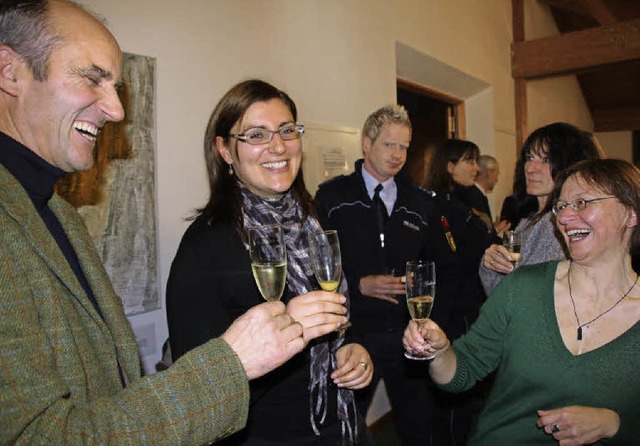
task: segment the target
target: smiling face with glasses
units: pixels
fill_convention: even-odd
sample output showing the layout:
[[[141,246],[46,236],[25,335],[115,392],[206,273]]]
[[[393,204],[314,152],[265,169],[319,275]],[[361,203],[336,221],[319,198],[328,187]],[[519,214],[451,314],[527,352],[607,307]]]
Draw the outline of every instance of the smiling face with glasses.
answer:
[[[627,231],[630,214],[629,208],[621,203],[616,196],[611,195],[594,185],[586,183],[581,177],[575,175],[568,178],[564,183],[558,199],[553,205],[552,210],[556,217],[557,226],[564,238],[572,259],[579,262],[594,258],[613,259],[617,253],[627,251],[630,232]]]
[[[233,127],[233,131],[226,140],[221,137],[216,137],[216,147],[226,162],[232,165],[235,174],[249,190],[264,198],[276,198],[289,190],[299,171],[302,159],[301,137],[304,131],[304,126],[295,123],[291,111],[281,99],[272,99],[267,101],[257,102],[248,107],[244,115]]]

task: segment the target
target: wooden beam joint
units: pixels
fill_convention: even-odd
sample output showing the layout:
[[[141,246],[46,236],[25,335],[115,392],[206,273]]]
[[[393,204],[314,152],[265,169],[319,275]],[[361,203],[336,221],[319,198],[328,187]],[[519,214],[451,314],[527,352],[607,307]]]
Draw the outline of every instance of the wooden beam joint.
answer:
[[[523,78],[527,79],[565,74],[573,74],[577,72],[623,62],[640,60],[640,18],[610,25],[544,38],[521,42],[515,41],[512,45],[512,77],[517,78]]]

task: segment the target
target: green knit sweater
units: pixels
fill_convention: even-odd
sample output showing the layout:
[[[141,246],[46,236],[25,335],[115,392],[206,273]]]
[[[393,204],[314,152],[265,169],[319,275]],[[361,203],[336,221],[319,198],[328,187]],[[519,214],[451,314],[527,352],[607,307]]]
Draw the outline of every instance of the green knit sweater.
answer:
[[[553,298],[554,280],[558,261],[520,267],[501,282],[481,309],[480,316],[467,334],[456,341],[453,346],[457,356],[458,366],[455,377],[450,383],[441,387],[448,391],[458,392],[468,389],[491,372],[497,370],[494,386],[479,419],[471,445],[550,445],[557,444],[552,437],[536,427],[537,409],[548,410],[573,405],[578,405],[613,409],[620,415],[621,427],[615,437],[597,444],[624,445],[640,445],[640,324],[637,324],[613,341],[595,350],[575,356],[565,347],[558,327]]]

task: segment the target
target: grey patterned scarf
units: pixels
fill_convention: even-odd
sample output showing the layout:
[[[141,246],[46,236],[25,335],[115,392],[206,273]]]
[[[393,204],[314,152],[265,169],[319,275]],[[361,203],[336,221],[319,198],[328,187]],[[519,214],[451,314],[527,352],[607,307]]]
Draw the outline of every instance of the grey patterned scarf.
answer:
[[[278,199],[266,200],[249,191],[242,183],[237,181],[243,200],[242,208],[245,234],[248,234],[248,227],[277,224],[282,225],[287,249],[287,287],[297,295],[303,294],[315,289],[311,279],[313,272],[309,257],[308,233],[323,231],[318,221],[311,216],[302,221],[302,209],[291,190]],[[332,340],[324,339],[310,347],[310,381],[309,385],[310,405],[310,422],[316,435],[320,435],[319,427],[324,423],[327,411],[327,389],[330,371],[336,368],[335,353],[345,340],[337,337]],[[338,389],[337,406],[337,416],[341,423],[343,444],[355,444],[358,433],[356,409],[352,390]],[[348,297],[347,283],[343,274],[338,292]],[[348,416],[351,410],[352,416]]]

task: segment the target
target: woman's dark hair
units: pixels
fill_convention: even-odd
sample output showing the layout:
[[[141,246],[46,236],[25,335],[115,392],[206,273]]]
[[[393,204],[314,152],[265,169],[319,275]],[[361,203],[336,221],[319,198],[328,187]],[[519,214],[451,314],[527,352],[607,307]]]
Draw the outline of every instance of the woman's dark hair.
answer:
[[[527,218],[538,213],[539,203],[535,196],[527,194],[526,189],[525,165],[529,154],[536,154],[548,158],[551,164],[551,175],[554,179],[557,174],[576,161],[584,160],[599,159],[603,157],[602,151],[595,143],[591,134],[580,129],[570,124],[562,122],[557,122],[537,129],[530,134],[521,148],[519,158],[516,164],[513,190],[516,210],[518,217]],[[540,211],[540,215],[551,209],[551,200],[548,200],[546,208]]]
[[[436,146],[433,152],[429,165],[428,174],[426,180],[426,187],[438,193],[447,193],[452,191],[454,187],[454,182],[452,177],[448,170],[448,163],[452,162],[456,164],[464,159],[473,159],[477,161],[479,157],[479,148],[474,142],[457,139],[448,139]]]
[[[628,162],[617,159],[598,159],[578,162],[572,165],[559,174],[556,180],[552,197],[551,203],[555,203],[559,198],[563,186],[570,177],[577,176],[585,185],[599,190],[608,196],[615,196],[619,202],[636,213],[636,217],[640,217],[640,170]],[[636,225],[632,231],[629,249],[630,254],[640,254],[640,226]]]
[[[236,177],[228,172],[229,168],[216,148],[216,137],[222,137],[226,146],[232,151],[237,151],[237,140],[229,136],[234,125],[241,120],[249,107],[255,103],[268,101],[274,99],[281,100],[291,112],[294,122],[297,121],[297,109],[295,103],[287,94],[268,83],[261,80],[253,79],[239,83],[230,89],[217,104],[211,115],[206,129],[204,143],[204,152],[208,175],[210,194],[209,202],[202,208],[197,210],[196,217],[201,215],[209,219],[214,219],[230,223],[242,233],[243,222],[241,209],[242,201]],[[305,186],[301,167],[291,187],[296,199],[300,202],[303,210],[303,218],[312,213],[312,199]]]

